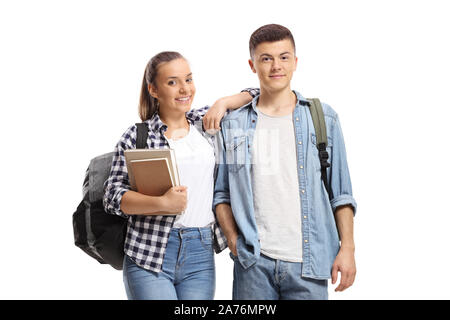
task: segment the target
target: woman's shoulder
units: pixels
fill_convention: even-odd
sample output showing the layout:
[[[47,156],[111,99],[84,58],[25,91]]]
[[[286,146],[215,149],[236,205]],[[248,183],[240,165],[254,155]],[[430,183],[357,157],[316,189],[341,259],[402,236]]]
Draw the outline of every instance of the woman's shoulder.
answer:
[[[123,133],[121,137],[123,140],[127,140],[134,139],[136,138],[137,126],[137,124],[135,123],[131,125],[123,132]]]
[[[136,138],[137,126],[135,122],[134,124],[130,125],[122,134],[117,144],[119,146],[123,149],[125,149],[134,148],[136,144]]]

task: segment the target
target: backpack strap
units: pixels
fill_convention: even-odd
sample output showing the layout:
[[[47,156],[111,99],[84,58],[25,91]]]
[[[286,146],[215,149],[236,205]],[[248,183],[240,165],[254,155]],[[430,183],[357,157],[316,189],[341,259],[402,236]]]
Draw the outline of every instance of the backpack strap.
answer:
[[[143,122],[141,123],[136,123],[137,129],[136,148],[139,149],[145,149],[147,148],[148,128],[147,124]]]
[[[316,145],[318,149],[321,168],[321,177],[323,181],[328,194],[331,201],[332,195],[331,185],[329,185],[327,177],[327,168],[331,166],[328,161],[329,155],[326,149],[328,144],[327,137],[327,133],[324,115],[322,106],[320,100],[316,98],[308,99],[309,103],[310,102],[309,106],[316,135]]]

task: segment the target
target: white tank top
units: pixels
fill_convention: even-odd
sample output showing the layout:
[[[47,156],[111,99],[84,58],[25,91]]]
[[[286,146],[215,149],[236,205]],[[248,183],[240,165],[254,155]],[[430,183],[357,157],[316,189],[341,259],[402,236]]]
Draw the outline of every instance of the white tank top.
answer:
[[[212,210],[212,206],[214,187],[214,172],[215,162],[214,149],[197,129],[192,125],[190,125],[189,133],[184,137],[177,140],[167,139],[170,147],[175,150],[175,153],[180,181],[180,185],[187,186],[187,208],[183,214],[176,217],[173,228],[200,227],[205,227],[211,225],[215,220],[214,214]]]

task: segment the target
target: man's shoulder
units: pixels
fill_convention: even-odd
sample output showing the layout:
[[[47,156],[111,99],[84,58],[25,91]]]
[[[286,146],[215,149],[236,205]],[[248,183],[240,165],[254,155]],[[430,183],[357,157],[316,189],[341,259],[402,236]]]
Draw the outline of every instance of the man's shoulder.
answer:
[[[246,104],[239,108],[232,111],[225,116],[222,120],[224,122],[235,120],[239,120],[247,116],[248,114],[249,108],[251,108],[252,102],[248,102],[250,103]]]
[[[324,102],[318,97],[321,103],[323,111],[325,117],[329,117],[335,119],[336,119],[337,115],[337,114],[333,108],[328,104]],[[301,100],[300,101],[300,104],[304,106],[308,106],[308,104],[314,97],[306,98],[299,93],[298,91],[294,90],[293,90],[296,95],[297,95],[297,99]]]
[[[336,111],[328,104],[322,101],[321,102],[321,103],[323,111],[325,117],[329,117],[333,119],[333,120],[337,120],[336,119],[338,115]]]

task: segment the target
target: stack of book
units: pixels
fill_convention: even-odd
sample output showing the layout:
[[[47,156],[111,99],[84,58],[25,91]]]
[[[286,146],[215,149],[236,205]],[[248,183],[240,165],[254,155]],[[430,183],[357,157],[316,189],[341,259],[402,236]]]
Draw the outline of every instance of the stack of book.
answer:
[[[124,152],[129,179],[132,190],[136,191],[143,194],[151,196],[163,196],[171,187],[180,185],[178,172],[174,150],[172,149],[131,149]]]

